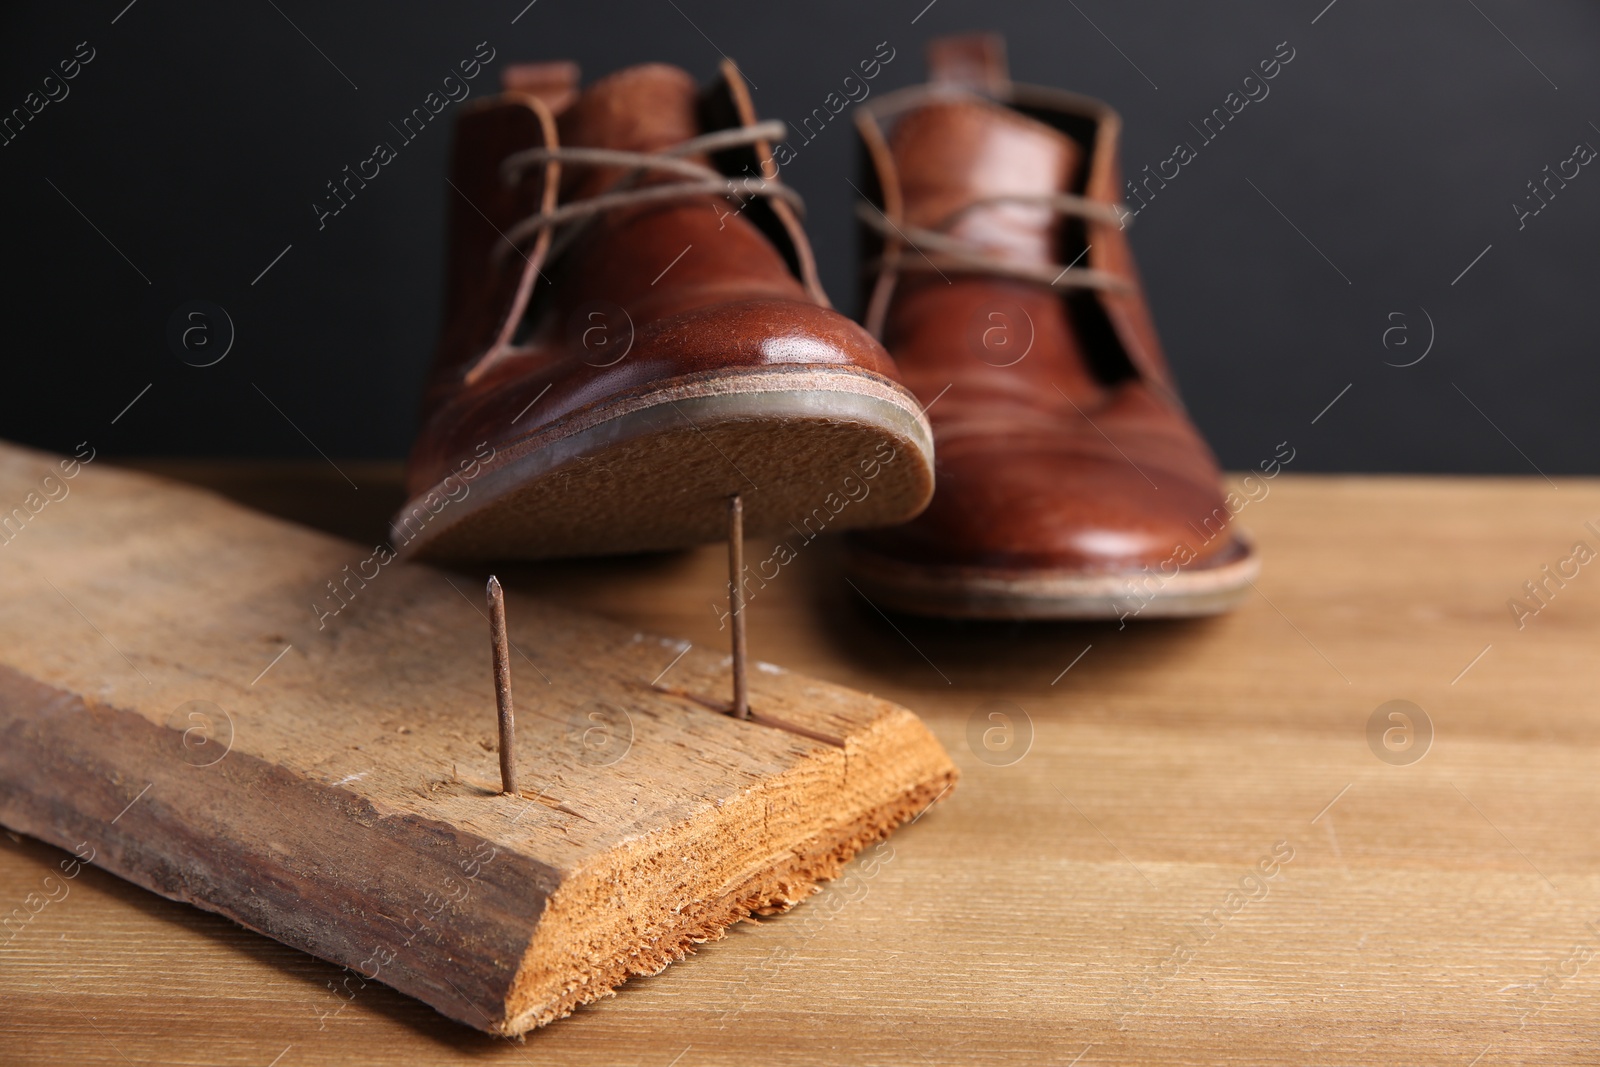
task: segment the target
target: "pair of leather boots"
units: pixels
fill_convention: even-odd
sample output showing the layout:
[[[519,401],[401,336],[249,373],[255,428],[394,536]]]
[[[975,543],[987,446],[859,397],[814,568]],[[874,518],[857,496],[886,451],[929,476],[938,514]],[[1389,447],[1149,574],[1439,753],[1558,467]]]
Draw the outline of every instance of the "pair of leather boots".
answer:
[[[786,127],[757,120],[746,85],[730,61],[704,90],[674,66],[633,66],[582,89],[574,64],[529,64],[506,70],[502,95],[463,107],[455,139],[446,319],[393,540],[404,554],[461,559],[522,559],[674,549],[722,538],[730,498],[738,496],[747,527],[795,553],[819,533],[849,530],[849,575],[872,602],[899,611],[959,618],[1073,618],[1193,615],[1222,611],[1240,597],[1258,567],[1254,550],[1232,530],[1215,460],[1180,404],[1137,278],[1119,204],[1118,115],[1098,100],[1009,82],[998,37],[976,35],[936,40],[928,49],[931,81],[858,106],[856,124],[865,155],[863,323],[834,311],[820,286],[797,195],[779,180],[774,154]]]

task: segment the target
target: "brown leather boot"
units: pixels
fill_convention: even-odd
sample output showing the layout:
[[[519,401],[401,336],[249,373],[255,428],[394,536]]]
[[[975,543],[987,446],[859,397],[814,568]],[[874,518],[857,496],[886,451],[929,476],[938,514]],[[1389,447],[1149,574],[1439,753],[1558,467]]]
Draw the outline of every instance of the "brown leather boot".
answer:
[[[869,243],[867,327],[886,343],[907,383],[928,408],[937,447],[938,489],[928,510],[908,525],[853,537],[852,575],[872,599],[909,612],[972,618],[1076,618],[1193,615],[1223,611],[1240,597],[1259,567],[1255,552],[1232,529],[1216,463],[1179,401],[1151,321],[1120,219],[1117,116],[1107,105],[1081,96],[1009,83],[998,37],[945,38],[930,45],[931,84],[894,93],[858,110],[858,125],[876,176],[874,203],[863,208]]]
[[[650,64],[620,71],[580,92],[576,66],[558,63],[512,67],[502,95],[463,109],[455,139],[446,321],[408,470],[409,501],[393,522],[393,539],[404,556],[528,558],[669,549],[724,537],[730,496],[742,494],[747,527],[815,532],[902,522],[924,507],[932,493],[931,431],[916,399],[900,383],[887,353],[864,329],[829,308],[798,218],[798,197],[778,180],[769,142],[783,138],[783,123],[757,123],[744,83],[730,62],[705,92],[677,68]]]

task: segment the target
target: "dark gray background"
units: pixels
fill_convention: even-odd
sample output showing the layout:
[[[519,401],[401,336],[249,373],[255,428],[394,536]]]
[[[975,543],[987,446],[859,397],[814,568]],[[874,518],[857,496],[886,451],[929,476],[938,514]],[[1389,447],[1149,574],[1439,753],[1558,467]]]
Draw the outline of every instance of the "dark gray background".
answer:
[[[1006,31],[1016,80],[1065,87],[1109,100],[1126,117],[1125,170],[1156,164],[1262,59],[1288,40],[1296,59],[1141,215],[1132,234],[1165,342],[1195,417],[1228,467],[1253,467],[1286,438],[1298,450],[1292,470],[1600,472],[1594,308],[1600,279],[1600,166],[1589,166],[1520,232],[1511,204],[1582,140],[1600,148],[1600,6],[1496,0],[1176,3],[922,1],[757,4],[707,0],[503,0],[490,3],[312,3],[308,1],[99,0],[0,15],[0,108],[8,112],[84,39],[98,55],[0,156],[6,239],[0,436],[65,451],[84,438],[110,454],[387,457],[404,455],[437,321],[449,122],[436,122],[320,233],[310,204],[345,164],[353,164],[482,40],[498,51],[494,69],[473,83],[473,98],[488,92],[505,61],[574,57],[591,77],[647,59],[678,63],[706,79],[725,50],[753,80],[760,113],[799,121],[883,40],[897,51],[873,92],[920,81],[927,37],[980,27]],[[854,134],[844,116],[804,149],[784,177],[804,194],[826,286],[847,310],[854,300]],[[237,326],[237,343],[222,363],[202,370],[181,364],[165,342],[168,317],[192,298],[223,305]],[[1427,341],[1424,307],[1438,329],[1432,353],[1408,369]],[[289,244],[294,247],[254,286],[251,281]]]

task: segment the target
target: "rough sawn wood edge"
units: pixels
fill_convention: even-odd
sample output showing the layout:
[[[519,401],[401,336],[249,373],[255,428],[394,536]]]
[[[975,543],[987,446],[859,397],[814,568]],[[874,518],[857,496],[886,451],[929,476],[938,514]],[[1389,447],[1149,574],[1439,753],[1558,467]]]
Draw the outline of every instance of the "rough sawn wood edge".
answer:
[[[943,797],[957,777],[946,753],[915,715],[891,703],[855,693],[867,715],[835,744],[817,744],[735,794],[638,833],[570,871],[427,814],[393,811],[358,793],[241,749],[204,771],[174,756],[184,750],[178,731],[112,699],[88,677],[65,685],[0,661],[0,823],[69,850],[146,889],[226,916],[251,929],[350,969],[345,988],[382,981],[459,1021],[490,1032],[514,1035],[568,1014],[578,1005],[607,995],[630,976],[656,973],[744,917],[787,909],[837,873],[853,854]],[[650,879],[651,863],[670,853],[710,857],[704,877],[684,896],[681,884]],[[599,931],[593,918],[620,884],[639,913]]]

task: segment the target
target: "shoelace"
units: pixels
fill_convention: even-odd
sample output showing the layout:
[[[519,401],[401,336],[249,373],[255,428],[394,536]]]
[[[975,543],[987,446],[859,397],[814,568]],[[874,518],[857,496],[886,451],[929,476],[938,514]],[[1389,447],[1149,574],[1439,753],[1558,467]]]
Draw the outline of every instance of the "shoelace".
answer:
[[[1068,194],[1047,195],[1004,195],[978,198],[929,227],[896,225],[872,204],[859,204],[857,212],[862,221],[887,238],[892,235],[904,240],[919,257],[902,257],[894,268],[900,271],[945,271],[996,275],[1041,283],[1057,289],[1097,289],[1119,292],[1129,291],[1131,286],[1117,275],[1097,269],[1055,264],[1037,265],[1015,263],[986,254],[967,241],[955,238],[945,232],[966,214],[980,208],[1004,203],[1045,207],[1060,214],[1109,223],[1121,223],[1122,215],[1115,206]],[[870,265],[882,270],[886,261],[881,257]]]
[[[651,203],[715,195],[743,197],[762,196],[783,200],[802,213],[804,204],[798,193],[780,182],[761,178],[730,178],[713,168],[681,157],[707,153],[787,136],[787,126],[780,120],[770,120],[753,125],[699,136],[658,151],[646,153],[603,148],[563,147],[527,149],[508,156],[500,166],[507,183],[516,183],[533,166],[554,162],[562,166],[597,166],[626,168],[630,171],[613,190],[533,215],[516,224],[505,236],[510,246],[518,247],[541,232],[577,222],[558,244],[563,248],[587,222],[608,211]],[[648,172],[670,173],[686,180],[636,188],[630,187]],[[497,254],[505,254],[507,243],[497,244]],[[559,249],[552,248],[551,259]]]

